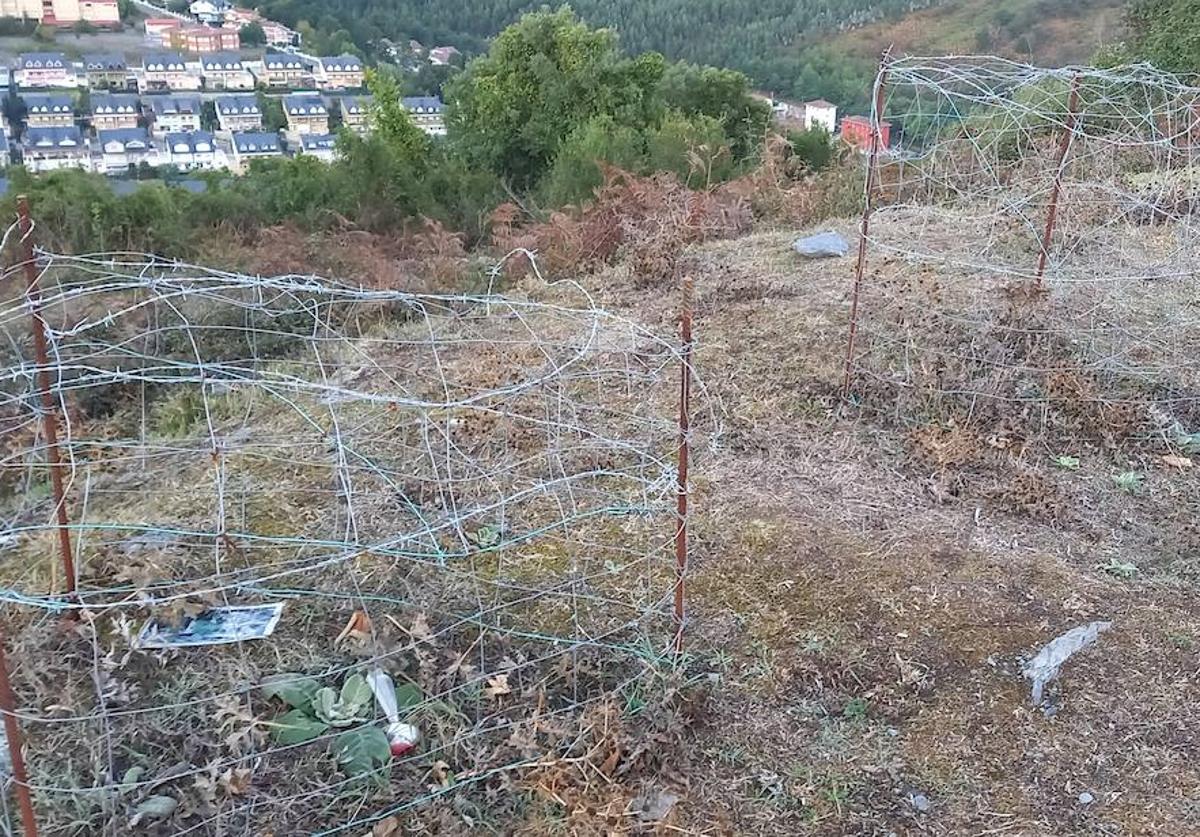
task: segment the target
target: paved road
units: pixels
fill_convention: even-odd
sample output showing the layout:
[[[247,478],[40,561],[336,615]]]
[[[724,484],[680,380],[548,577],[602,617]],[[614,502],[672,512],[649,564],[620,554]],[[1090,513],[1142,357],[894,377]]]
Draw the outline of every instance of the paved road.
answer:
[[[162,6],[157,5],[146,0],[132,0],[133,4],[144,11],[155,17],[171,17],[183,21],[191,21],[194,19],[190,15],[173,12]]]

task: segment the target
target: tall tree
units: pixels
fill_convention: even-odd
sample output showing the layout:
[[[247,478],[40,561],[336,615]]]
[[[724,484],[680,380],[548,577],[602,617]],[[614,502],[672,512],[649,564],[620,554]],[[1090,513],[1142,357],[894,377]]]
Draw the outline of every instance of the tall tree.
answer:
[[[663,57],[653,52],[631,59],[619,53],[616,35],[609,30],[593,29],[580,22],[568,8],[529,14],[499,34],[487,55],[471,61],[464,72],[447,84],[448,126],[453,142],[472,160],[511,180],[518,188],[532,187],[550,166],[564,139],[594,116],[609,115],[622,124],[640,128],[654,120],[659,105],[655,92],[664,70]]]

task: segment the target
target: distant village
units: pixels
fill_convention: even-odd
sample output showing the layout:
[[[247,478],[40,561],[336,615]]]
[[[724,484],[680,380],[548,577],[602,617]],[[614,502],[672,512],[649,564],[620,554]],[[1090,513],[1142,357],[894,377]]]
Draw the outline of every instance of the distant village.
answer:
[[[842,117],[839,124],[837,105],[822,99],[818,99],[802,103],[784,101],[759,93],[759,98],[770,104],[775,119],[781,126],[804,130],[820,129],[859,150],[869,150],[872,140],[872,126],[870,116],[848,115]],[[887,148],[891,141],[891,124],[883,120],[879,125],[881,146]]]
[[[78,61],[54,51],[20,53],[12,67],[0,67],[0,86],[8,95],[0,137],[0,160],[18,162],[34,173],[71,167],[120,177],[141,168],[170,166],[182,172],[219,169],[242,174],[253,159],[302,155],[328,161],[336,156],[336,125],[361,134],[369,129],[370,98],[364,89],[364,64],[355,55],[311,56],[301,52],[300,34],[253,11],[232,6],[222,0],[194,0],[186,15],[168,13],[143,20],[144,49],[135,61],[117,53],[84,54]],[[113,0],[0,0],[0,16],[36,16],[45,24],[64,26],[83,20],[97,27],[119,24]],[[401,101],[419,127],[431,136],[445,135],[444,106],[438,97],[407,97]],[[267,41],[265,50],[249,58],[238,33],[251,23],[260,25]],[[454,47],[425,48],[413,41],[409,49],[434,65],[451,63],[459,53]],[[264,107],[271,98],[280,100],[283,125],[278,131],[264,124]]]

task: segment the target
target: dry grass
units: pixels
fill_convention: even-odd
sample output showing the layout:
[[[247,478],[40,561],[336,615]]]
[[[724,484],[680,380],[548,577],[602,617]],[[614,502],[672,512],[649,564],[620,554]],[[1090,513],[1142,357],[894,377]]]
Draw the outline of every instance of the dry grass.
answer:
[[[1193,705],[1200,624],[1191,605],[1200,479],[1161,458],[1177,452],[1152,415],[1160,409],[1191,422],[1191,391],[1197,333],[1184,284],[1068,291],[1025,304],[1051,309],[1033,372],[1043,375],[1062,365],[1092,364],[1092,388],[1032,394],[1014,407],[1001,399],[1021,382],[980,375],[973,412],[944,383],[971,372],[969,363],[897,390],[894,345],[899,334],[911,359],[947,345],[985,345],[1012,298],[944,260],[873,259],[855,412],[837,410],[853,259],[802,263],[788,249],[793,234],[769,233],[692,250],[685,262],[698,287],[698,366],[725,406],[721,450],[699,455],[692,598],[696,631],[724,667],[726,684],[681,769],[691,789],[677,822],[691,834],[1125,834],[1200,833],[1199,773],[1187,754],[1200,737]],[[1030,707],[1020,662],[1068,627],[1102,617],[1116,624],[1098,646],[1067,666],[1054,718]],[[912,237],[910,225],[881,217],[876,235],[910,245],[949,241],[967,253],[980,244],[949,212],[944,223]],[[653,322],[669,323],[676,303],[671,297],[640,295],[631,300],[619,271],[595,279],[610,305],[628,305]],[[1122,246],[1126,254],[1155,252],[1154,238],[1170,231],[1132,228]],[[1146,475],[1141,491],[1129,495],[1112,478],[1128,469]],[[1135,563],[1139,572],[1125,580],[1101,569],[1114,561]],[[901,303],[917,312],[899,327],[890,316]],[[1134,416],[1109,411],[1121,399],[1136,403]],[[1054,464],[1065,453],[1080,457],[1077,471]],[[919,793],[931,803],[923,813],[910,800]],[[1141,366],[1118,360],[1132,346]],[[853,223],[834,224],[853,241]]]
[[[573,578],[572,561],[600,562],[650,534],[631,521],[605,520],[531,547],[474,555],[454,573],[374,555],[318,574],[311,585],[346,595],[339,603],[297,598],[277,641],[225,655],[136,656],[108,683],[118,697],[165,704],[214,682],[251,684],[268,671],[349,665],[369,651],[395,652],[396,670],[433,695],[450,691],[449,709],[429,713],[427,749],[383,790],[329,799],[326,756],[316,749],[294,760],[271,755],[255,767],[248,795],[268,809],[282,797],[303,796],[279,819],[215,821],[227,833],[294,833],[413,799],[446,780],[440,760],[462,777],[525,757],[537,762],[427,801],[404,816],[408,833],[621,834],[1200,834],[1196,665],[1200,621],[1191,602],[1199,545],[1200,477],[1161,458],[1180,454],[1169,421],[1194,432],[1195,332],[1185,285],[1075,285],[1030,298],[950,260],[874,252],[852,411],[838,409],[853,259],[799,263],[788,247],[794,234],[778,231],[683,248],[670,268],[697,280],[697,369],[718,411],[697,414],[688,667],[676,672],[655,656],[593,647],[531,667],[500,706],[462,687],[462,660],[487,672],[540,646],[506,629],[560,632],[581,616],[599,628],[614,618],[602,608],[564,610],[550,600],[507,610],[503,625],[455,625],[445,614],[478,610],[478,587],[500,581],[519,587]],[[286,467],[248,446],[226,460],[243,527],[315,537],[329,529],[329,467]],[[11,623],[21,658],[40,662],[17,676],[26,707],[79,706],[94,692],[90,629],[58,634],[47,620]],[[117,729],[119,768],[137,756],[160,767],[180,758],[198,767],[230,756],[210,708]],[[878,239],[980,252],[1014,266],[1031,255],[1020,237],[929,212],[917,237],[904,216],[880,216]],[[580,280],[599,303],[662,333],[674,330],[679,301],[670,280],[646,281],[621,264]],[[1065,669],[1053,718],[1030,706],[1021,662],[1063,630],[1093,619],[1112,619],[1115,627]],[[109,516],[157,510],[172,520],[210,519],[214,508],[188,502],[207,467],[192,459]],[[39,780],[86,785],[107,770],[97,728],[77,760],[56,761],[68,739],[34,737],[30,745]],[[537,357],[500,349],[453,358],[462,387],[499,386]],[[328,647],[362,593],[380,596],[377,646],[352,652]],[[455,441],[484,462],[498,433],[516,449],[542,450],[547,442],[475,414]],[[45,810],[62,833],[120,832],[124,809]],[[592,590],[641,602],[670,581],[666,561],[633,588],[601,575]],[[1162,228],[1129,228],[1119,246],[1127,273],[1157,251]],[[204,813],[243,810],[229,792],[201,783],[172,790]],[[293,440],[301,426],[253,403],[229,420]],[[362,504],[362,525],[382,531],[403,516],[376,485]],[[399,444],[408,430],[371,413],[353,417],[363,437]],[[513,293],[554,303],[568,291],[527,277],[514,278]],[[211,545],[159,555],[171,574],[212,558]],[[87,566],[108,575],[134,560],[89,543]],[[376,363],[421,382],[421,363],[365,347]],[[615,415],[638,406],[636,393],[614,404],[586,385],[572,393],[580,405],[606,404]],[[1145,475],[1137,493],[1125,492],[1112,478],[1125,470]],[[438,638],[431,646],[411,641],[418,615]],[[122,648],[119,626],[104,623],[101,648]],[[1069,270],[1103,272],[1078,249]],[[245,560],[276,563],[285,556],[265,546]],[[1104,570],[1116,561],[1137,565],[1131,579]],[[644,409],[670,417],[670,392]],[[271,708],[250,701],[249,726]],[[853,221],[832,224],[853,239]]]

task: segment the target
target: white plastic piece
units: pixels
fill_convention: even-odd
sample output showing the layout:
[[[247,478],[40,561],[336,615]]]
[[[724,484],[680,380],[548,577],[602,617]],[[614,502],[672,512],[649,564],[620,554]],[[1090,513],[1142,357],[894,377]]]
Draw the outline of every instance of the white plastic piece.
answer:
[[[385,729],[392,755],[398,757],[404,755],[414,749],[420,741],[420,732],[417,727],[400,721],[393,679],[380,668],[374,668],[366,674],[366,679],[381,709],[388,720],[388,725]]]
[[[849,244],[843,236],[833,231],[825,231],[793,241],[793,249],[800,255],[807,258],[845,257],[849,251]]]
[[[1096,621],[1089,624],[1073,628],[1048,643],[1024,667],[1023,674],[1032,681],[1032,702],[1034,706],[1041,706],[1043,699],[1045,686],[1057,677],[1061,667],[1072,655],[1094,643],[1101,633],[1111,627],[1112,621]]]

